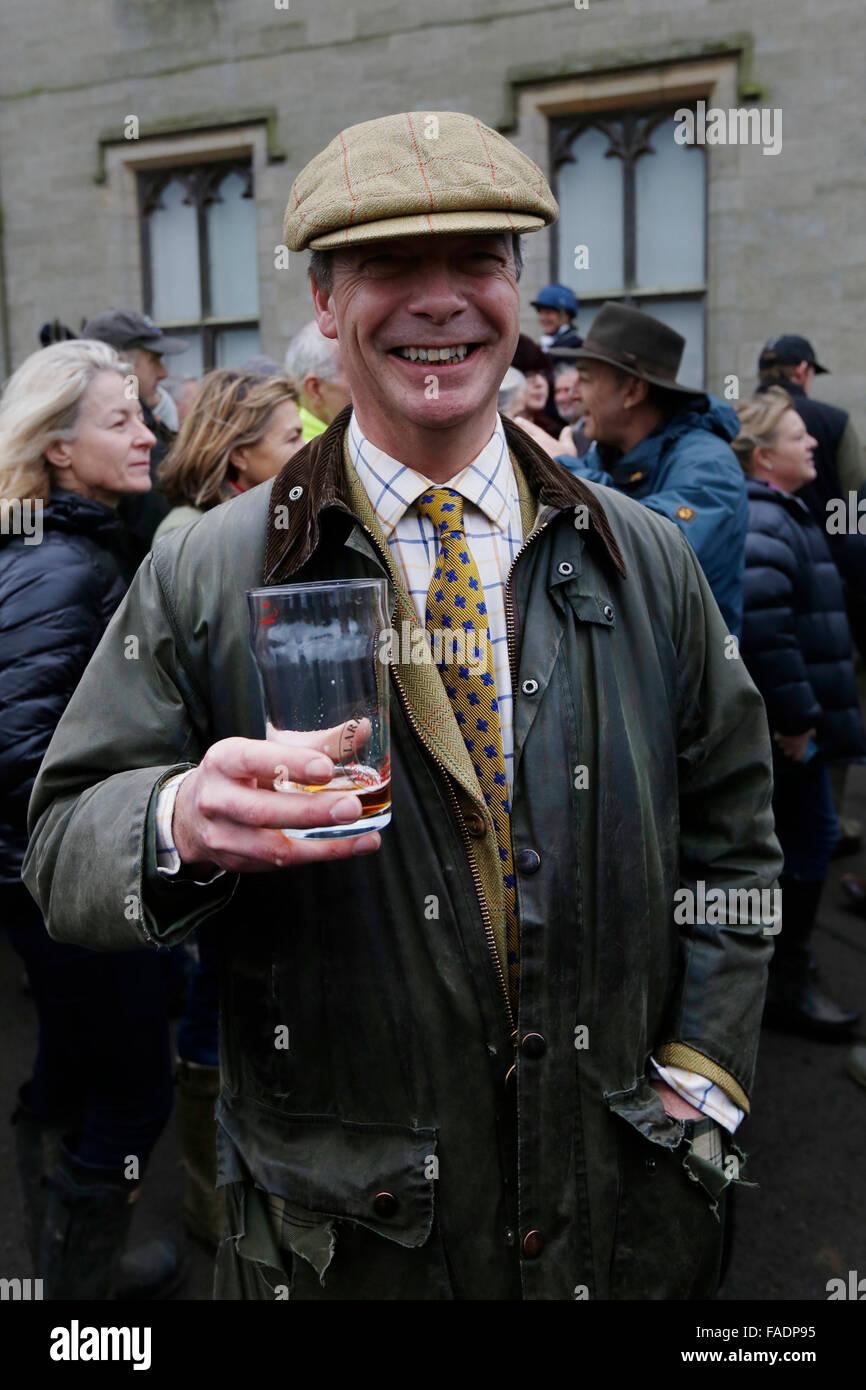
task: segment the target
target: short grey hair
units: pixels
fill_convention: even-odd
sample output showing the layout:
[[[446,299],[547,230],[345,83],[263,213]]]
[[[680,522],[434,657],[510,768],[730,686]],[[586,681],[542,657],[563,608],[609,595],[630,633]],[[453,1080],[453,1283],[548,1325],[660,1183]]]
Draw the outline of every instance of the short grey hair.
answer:
[[[334,382],[340,374],[339,347],[337,342],[322,335],[316,322],[312,321],[303,327],[291,340],[285,353],[285,368],[300,389],[306,375],[313,375],[325,382]]]
[[[312,250],[308,267],[308,274],[318,288],[324,292],[330,292],[333,286],[333,250]],[[512,232],[512,247],[516,273],[516,277],[519,281],[523,268],[523,260],[521,238],[520,233]]]
[[[511,366],[506,372],[499,389],[497,405],[498,412],[501,414],[509,412],[525,390],[526,384],[526,377],[520,370]]]

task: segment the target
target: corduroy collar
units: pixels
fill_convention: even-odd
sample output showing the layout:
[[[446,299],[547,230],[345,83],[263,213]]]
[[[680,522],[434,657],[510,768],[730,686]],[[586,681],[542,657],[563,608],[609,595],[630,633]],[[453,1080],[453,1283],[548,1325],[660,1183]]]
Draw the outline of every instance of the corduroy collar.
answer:
[[[353,409],[350,404],[337,416],[327,430],[289,460],[274,481],[270,496],[265,556],[264,581],[267,585],[298,570],[315,550],[319,539],[319,515],[326,507],[335,506],[352,513],[346,493],[343,465],[343,438]],[[587,537],[594,537],[608,560],[625,578],[627,568],[600,500],[583,481],[549,458],[520,428],[504,418],[506,438],[526,476],[531,489],[539,504],[562,510],[586,505],[589,524]]]

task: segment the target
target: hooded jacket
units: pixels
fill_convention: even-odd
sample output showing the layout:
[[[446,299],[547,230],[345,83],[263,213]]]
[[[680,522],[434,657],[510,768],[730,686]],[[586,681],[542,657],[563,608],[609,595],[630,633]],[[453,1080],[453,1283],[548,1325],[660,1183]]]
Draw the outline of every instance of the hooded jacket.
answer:
[[[755,478],[748,478],[749,524],[746,546],[742,655],[765,701],[770,730],[793,736],[815,727],[815,741],[824,757],[831,761],[866,761],[866,736],[861,719],[843,584],[827,543],[804,502]]]
[[[739,418],[731,405],[708,394],[688,400],[684,407],[624,455],[599,444],[580,460],[571,455],[558,456],[558,461],[580,476],[613,487],[674,521],[692,545],[731,633],[740,635],[742,620],[742,592],[745,538],[748,510],[743,473],[729,443],[739,432]]]
[[[402,661],[391,667],[392,816],[377,854],[285,871],[222,876],[206,886],[157,875],[154,809],[159,786],[226,736],[264,737],[265,724],[248,634],[245,590],[263,584],[387,576],[393,627],[418,622],[345,445],[348,409],[275,478],[161,540],[140,570],[56,733],[33,794],[25,878],[57,938],[108,950],[174,943],[212,916],[221,951],[220,1181],[227,1186],[229,1232],[217,1256],[216,1296],[227,1299],[550,1299],[708,1296],[718,1283],[726,1189],[737,1165],[718,1168],[692,1149],[694,1125],[668,1116],[648,1077],[649,1059],[700,1068],[748,1110],[771,940],[757,920],[676,925],[674,893],[712,887],[770,891],[782,864],[770,809],[770,752],[763,705],[741,662],[725,659],[725,627],[694,555],[674,526],[628,499],[571,478],[506,421],[526,537],[506,587],[514,700],[515,769],[511,819],[521,933],[520,1013],[513,1018],[504,981],[500,859],[491,819],[437,667]],[[140,633],[140,662],[123,661],[121,635]]]
[[[70,491],[56,489],[42,510],[42,539],[0,533],[0,806],[0,883],[18,883],[27,838],[26,825],[27,806],[39,765],[61,715],[133,575],[139,557],[114,509]]]

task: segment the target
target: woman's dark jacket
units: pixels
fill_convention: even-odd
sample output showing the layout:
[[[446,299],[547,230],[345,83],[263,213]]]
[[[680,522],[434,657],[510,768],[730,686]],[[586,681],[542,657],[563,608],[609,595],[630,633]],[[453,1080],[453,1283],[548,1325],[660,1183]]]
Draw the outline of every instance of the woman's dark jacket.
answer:
[[[793,736],[815,727],[818,750],[830,761],[866,761],[866,733],[861,720],[852,659],[852,648],[843,585],[824,536],[803,502],[752,477],[747,484],[749,511],[744,584],[744,619],[741,651],[752,677],[765,700],[770,730]]]
[[[55,728],[107,624],[127,589],[137,566],[126,529],[112,508],[68,491],[56,490],[42,512],[42,539],[0,533],[0,879],[0,883],[17,883],[27,842],[26,821],[27,807],[35,776]]]

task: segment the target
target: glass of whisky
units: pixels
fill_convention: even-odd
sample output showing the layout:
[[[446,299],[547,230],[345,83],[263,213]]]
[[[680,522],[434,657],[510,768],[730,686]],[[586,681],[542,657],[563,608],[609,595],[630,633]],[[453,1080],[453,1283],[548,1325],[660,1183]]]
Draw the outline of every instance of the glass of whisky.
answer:
[[[380,657],[381,633],[389,628],[386,579],[353,579],[259,588],[246,591],[250,617],[250,645],[261,684],[267,739],[280,744],[310,746],[310,734],[325,735],[324,750],[336,765],[331,781],[318,785],[289,781],[286,769],[277,767],[274,788],[284,792],[311,794],[339,791],[354,793],[361,803],[361,816],[353,823],[282,829],[287,838],[341,838],[383,828],[391,819],[389,695],[389,670]]]

